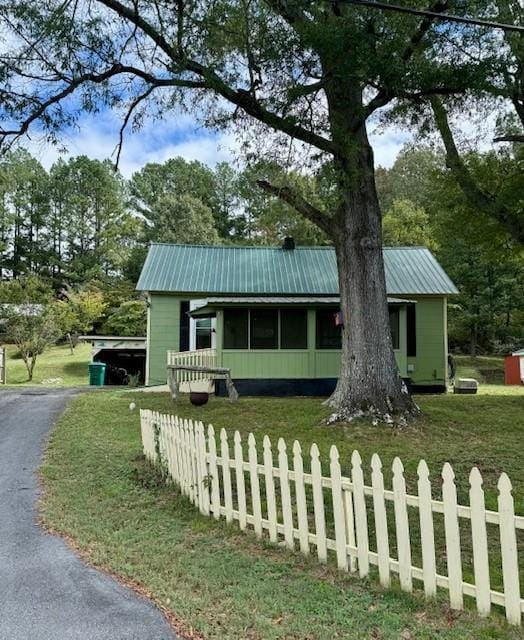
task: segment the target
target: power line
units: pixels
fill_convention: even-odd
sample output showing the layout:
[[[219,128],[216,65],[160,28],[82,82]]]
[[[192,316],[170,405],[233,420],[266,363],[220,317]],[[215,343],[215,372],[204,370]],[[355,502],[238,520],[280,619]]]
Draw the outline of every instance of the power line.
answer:
[[[485,27],[501,29],[505,31],[512,31],[520,33],[524,33],[524,26],[521,26],[473,18],[459,16],[426,10],[422,10],[391,4],[374,0],[338,0],[350,4],[384,10],[388,10],[425,17],[429,17],[437,20],[455,22]]]

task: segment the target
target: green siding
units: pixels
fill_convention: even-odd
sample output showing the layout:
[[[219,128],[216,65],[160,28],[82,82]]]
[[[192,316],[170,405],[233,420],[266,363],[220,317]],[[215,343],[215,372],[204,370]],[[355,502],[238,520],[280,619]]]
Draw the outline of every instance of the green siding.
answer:
[[[223,326],[223,311],[217,311],[217,361],[220,366],[231,367],[233,378],[244,379],[277,378],[334,378],[338,376],[340,364],[340,352],[335,350],[315,350],[315,310],[311,308],[308,312],[308,350],[222,350]],[[411,297],[416,300],[417,357],[406,358],[406,320],[405,308],[401,308],[400,321],[400,348],[395,353],[401,375],[411,377],[414,383],[422,385],[444,384],[446,379],[446,361],[445,298],[441,297]],[[168,350],[179,350],[180,303],[183,298],[174,296],[153,294],[151,298],[149,341],[149,384],[163,384],[166,380],[166,359]],[[409,373],[407,365],[412,365],[415,369]]]
[[[308,369],[309,354],[307,350],[303,351],[273,350],[260,350],[254,351],[242,350],[238,351],[228,350],[222,350],[222,366],[230,367],[233,377],[241,379],[287,378],[293,379],[310,377]]]
[[[408,365],[414,365],[414,370],[408,373],[415,384],[424,385],[445,384],[447,373],[447,342],[445,318],[446,304],[446,298],[421,298],[417,300],[416,311],[416,324],[417,356],[408,358]]]
[[[153,295],[150,298],[149,312],[150,316],[148,341],[149,359],[148,385],[165,384],[166,380],[167,350],[173,350],[178,351],[180,344],[180,305],[181,299],[174,296]]]

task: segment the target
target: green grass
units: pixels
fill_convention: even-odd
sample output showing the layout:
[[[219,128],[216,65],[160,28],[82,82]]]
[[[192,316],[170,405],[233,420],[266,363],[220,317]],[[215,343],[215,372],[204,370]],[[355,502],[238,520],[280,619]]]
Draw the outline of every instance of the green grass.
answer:
[[[42,472],[46,489],[41,511],[46,525],[73,538],[94,565],[105,567],[127,579],[138,581],[163,605],[174,611],[185,630],[195,629],[207,639],[283,639],[326,640],[334,638],[357,639],[514,639],[522,637],[521,631],[507,627],[501,614],[482,622],[471,610],[460,614],[450,613],[442,600],[427,604],[420,595],[408,596],[397,589],[381,590],[374,579],[365,582],[300,556],[255,540],[251,533],[241,534],[236,527],[202,517],[171,487],[163,486],[142,461],[138,415],[127,407],[132,399],[140,407],[169,411],[242,432],[284,437],[289,444],[297,437],[305,447],[316,440],[325,460],[330,444],[337,443],[345,470],[352,448],[359,448],[367,465],[372,452],[379,450],[387,467],[395,455],[401,455],[407,470],[408,488],[413,489],[415,467],[420,457],[425,457],[436,476],[445,460],[452,461],[458,477],[464,478],[472,464],[479,465],[486,477],[488,503],[492,506],[496,476],[504,468],[512,477],[521,512],[524,506],[524,471],[522,467],[524,396],[452,396],[419,398],[424,415],[416,425],[399,432],[365,423],[327,427],[320,425],[327,412],[318,399],[265,399],[243,398],[234,406],[224,399],[212,399],[207,406],[195,410],[185,398],[175,407],[165,394],[111,392],[79,396],[60,420],[50,442]]]
[[[33,382],[28,382],[26,366],[13,345],[7,345],[7,385],[29,384],[56,386],[80,386],[88,384],[88,364],[91,359],[91,344],[79,344],[74,350],[73,356],[68,345],[53,346],[46,350],[42,355],[38,356],[33,375]]]
[[[480,356],[473,358],[466,356],[454,356],[457,363],[457,377],[475,378],[480,384],[481,392],[484,385],[503,385],[504,381],[504,359],[496,356]]]

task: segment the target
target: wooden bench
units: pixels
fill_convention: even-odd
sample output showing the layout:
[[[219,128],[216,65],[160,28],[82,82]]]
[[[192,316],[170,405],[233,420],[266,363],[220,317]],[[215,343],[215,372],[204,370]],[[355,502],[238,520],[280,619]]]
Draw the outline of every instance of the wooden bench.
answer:
[[[226,386],[229,398],[231,402],[236,402],[239,396],[231,377],[231,373],[229,368],[215,367],[209,367],[194,365],[185,365],[171,364],[167,366],[167,380],[171,393],[172,399],[177,402],[179,394],[179,382],[176,375],[177,371],[188,371],[202,373],[212,374],[214,378],[224,378],[226,382]]]

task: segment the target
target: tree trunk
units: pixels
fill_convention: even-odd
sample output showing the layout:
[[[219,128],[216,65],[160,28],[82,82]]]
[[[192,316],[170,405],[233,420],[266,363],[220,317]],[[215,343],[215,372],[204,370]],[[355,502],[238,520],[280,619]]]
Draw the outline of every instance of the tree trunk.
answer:
[[[352,138],[355,143],[350,171],[344,166],[340,167],[340,188],[344,201],[337,215],[333,235],[337,257],[341,308],[343,319],[341,369],[337,386],[328,403],[335,410],[328,422],[352,419],[363,416],[370,416],[376,421],[402,424],[419,412],[400,376],[394,353],[389,319],[382,245],[382,223],[375,183],[373,153],[364,127]]]
[[[470,332],[470,357],[474,359],[477,357],[477,341],[478,343],[477,335],[478,331],[477,330],[477,323],[475,322],[472,326]]]
[[[341,369],[337,386],[328,403],[335,410],[329,421],[348,420],[362,416],[369,416],[388,423],[396,422],[417,414],[418,410],[400,376],[394,353],[390,328],[383,259],[381,244],[365,234],[363,225],[356,222],[355,218],[360,218],[363,223],[368,216],[364,203],[360,203],[357,211],[353,207],[348,217],[351,221],[350,228],[339,234],[336,245],[341,307],[343,319]]]

